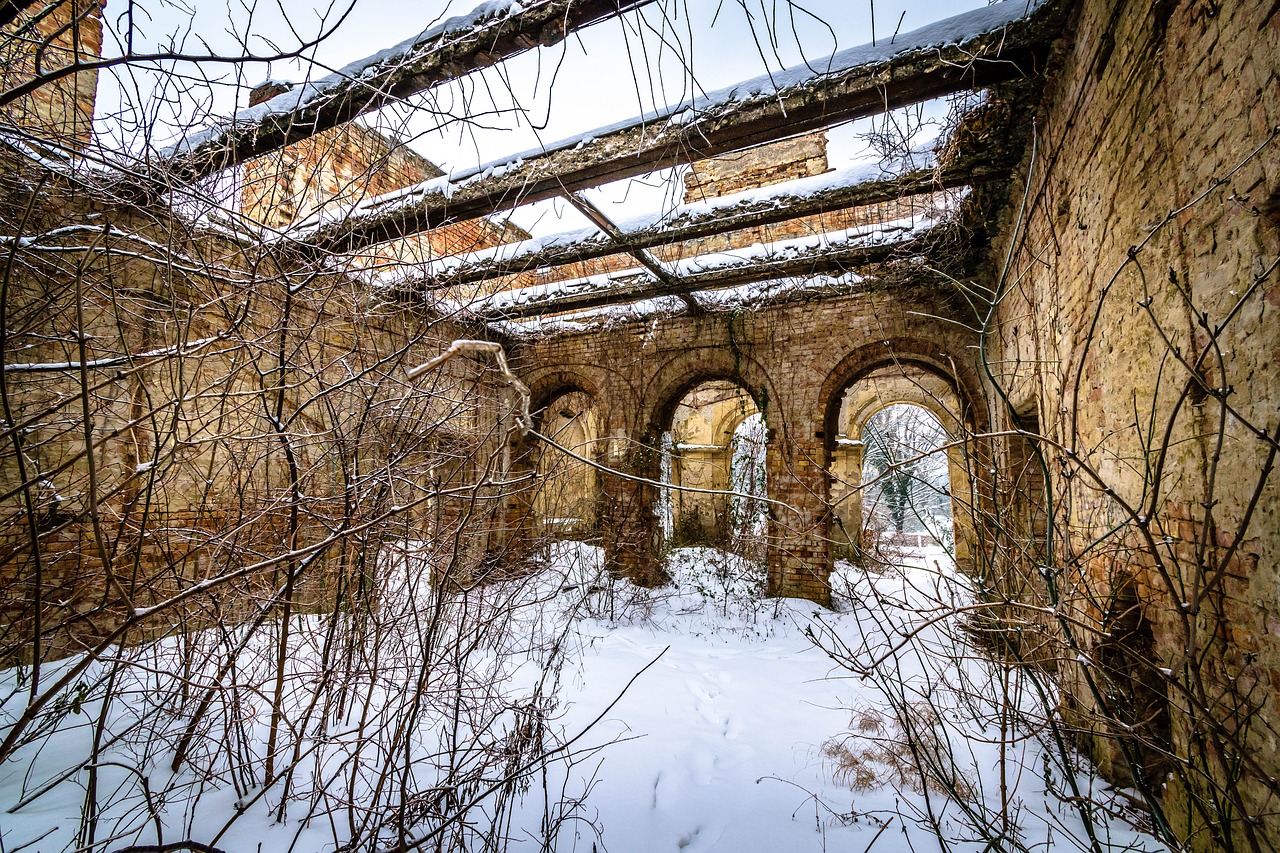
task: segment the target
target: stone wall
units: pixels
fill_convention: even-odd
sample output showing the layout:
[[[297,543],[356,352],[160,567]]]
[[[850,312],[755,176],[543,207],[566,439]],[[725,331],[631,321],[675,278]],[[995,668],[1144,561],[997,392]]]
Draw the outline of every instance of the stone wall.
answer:
[[[1199,849],[1274,849],[1280,845],[1280,741],[1280,489],[1273,471],[1280,431],[1276,405],[1280,397],[1280,274],[1280,9],[1274,3],[1133,3],[1084,0],[1076,10],[1066,44],[1050,74],[1033,153],[1020,172],[1028,196],[1016,190],[992,258],[1002,297],[987,348],[995,425],[1044,435],[1029,446],[1042,454],[1049,481],[1046,537],[1055,584],[1037,582],[1044,555],[1030,555],[1031,572],[1020,580],[1024,594],[1078,621],[1047,623],[1057,657],[1074,723],[1103,736],[1092,741],[1096,757],[1114,776],[1150,790],[1164,820]],[[1013,440],[1006,449],[1006,471],[1025,470],[1026,447]],[[1006,506],[1010,520],[1021,512],[1015,495]]]
[[[710,379],[739,383],[758,402],[769,430],[766,460],[768,497],[780,503],[770,506],[770,588],[773,593],[829,601],[831,522],[828,467],[845,388],[876,369],[908,364],[950,379],[958,398],[966,402],[965,421],[981,427],[981,414],[972,407],[982,392],[973,360],[975,337],[955,320],[968,312],[941,288],[904,284],[898,289],[763,306],[749,312],[670,317],[657,321],[613,322],[596,329],[527,343],[516,348],[515,368],[534,391],[535,401],[553,398],[562,387],[584,391],[594,397],[603,439],[598,461],[653,481],[659,477],[660,435],[670,427],[677,405],[689,390]],[[602,529],[612,565],[640,580],[660,581],[658,562],[657,491],[653,486],[609,474],[600,474]]]
[[[505,434],[509,402],[488,362],[460,357],[414,382],[404,372],[467,333],[448,323],[430,323],[414,310],[371,300],[364,282],[276,258],[269,247],[214,237],[162,208],[137,209],[99,200],[52,180],[35,200],[4,293],[4,419],[7,436],[0,452],[0,658],[7,662],[55,659],[109,641],[123,642],[302,608],[357,607],[375,595],[380,546],[388,539],[426,540],[433,570],[459,580],[481,570],[492,519],[478,482]],[[10,157],[3,164],[3,233],[17,233],[36,181],[23,163]]]
[[[102,44],[102,11],[106,0],[65,0],[49,9],[44,3],[33,4],[0,32],[0,92],[31,81],[39,73],[53,75],[76,62],[92,61],[100,56]],[[95,70],[79,72],[52,80],[0,109],[4,120],[66,148],[83,149],[90,140],[96,97],[97,74]]]

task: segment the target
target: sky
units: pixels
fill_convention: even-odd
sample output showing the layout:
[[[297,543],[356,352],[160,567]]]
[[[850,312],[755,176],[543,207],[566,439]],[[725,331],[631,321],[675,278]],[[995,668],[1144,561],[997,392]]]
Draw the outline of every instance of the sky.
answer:
[[[643,9],[586,29],[558,45],[530,52],[363,119],[394,134],[447,171],[493,161],[781,68],[818,59],[837,50],[893,36],[985,4],[986,0],[660,0]],[[99,92],[99,132],[111,145],[136,149],[144,135],[157,147],[173,139],[180,128],[229,114],[246,105],[249,88],[268,78],[302,82],[404,40],[447,17],[468,11],[481,0],[338,0],[332,2],[233,0],[151,0],[142,4],[111,0],[104,13],[108,31],[104,53],[121,54],[129,32],[135,52],[176,43],[186,52],[228,56],[286,53],[325,34],[301,59],[241,63],[191,62],[159,69],[131,66],[104,75]],[[597,201],[623,216],[671,203],[680,183],[651,178],[596,191]],[[581,221],[561,204],[545,203],[515,215],[517,223],[538,233],[581,226]],[[864,124],[831,132],[832,166],[847,165],[865,153]],[[936,119],[945,113],[945,105],[932,105],[927,113]]]

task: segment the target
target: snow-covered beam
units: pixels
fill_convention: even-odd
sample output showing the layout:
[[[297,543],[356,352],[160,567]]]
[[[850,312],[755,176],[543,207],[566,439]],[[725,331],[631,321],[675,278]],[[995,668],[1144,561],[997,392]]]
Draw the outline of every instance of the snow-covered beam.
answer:
[[[791,302],[847,296],[904,284],[929,288],[946,287],[955,281],[920,264],[921,258],[908,258],[863,269],[856,273],[766,279],[714,290],[696,291],[687,295],[698,304],[699,313],[716,314],[759,309]],[[521,320],[496,320],[487,325],[492,332],[514,340],[537,340],[568,333],[579,333],[621,322],[642,322],[658,317],[669,317],[687,313],[687,305],[676,297],[657,297],[633,302],[617,303],[578,312],[539,316]]]
[[[294,227],[289,236],[325,252],[350,250],[613,181],[784,138],[905,105],[1026,76],[1038,69],[1057,28],[1056,3],[1042,0],[1005,0],[876,44],[853,48],[783,71],[761,77],[530,152],[416,185],[340,210],[324,211]]]
[[[612,254],[630,253],[849,208],[899,199],[912,195],[976,184],[1008,173],[1009,163],[997,161],[984,151],[936,170],[932,152],[921,152],[910,164],[915,167],[889,177],[879,165],[856,167],[792,181],[762,190],[756,190],[617,221],[616,236],[589,229],[568,231],[434,261],[420,287],[427,289],[450,287],[543,268],[588,261]]]
[[[448,312],[459,311],[490,321],[575,311],[666,296],[676,296],[751,282],[784,277],[838,274],[895,257],[923,254],[952,231],[926,218],[917,218],[795,239],[685,259],[668,266],[668,280],[663,280],[646,269],[630,269],[498,293],[465,303],[442,300],[440,307]]]
[[[486,0],[469,13],[447,19],[396,46],[350,64],[325,77],[296,87],[183,139],[162,153],[164,172],[180,181],[193,180],[310,137],[393,101],[403,99],[484,66],[492,65],[535,47],[553,45],[579,29],[646,4],[653,0]]]

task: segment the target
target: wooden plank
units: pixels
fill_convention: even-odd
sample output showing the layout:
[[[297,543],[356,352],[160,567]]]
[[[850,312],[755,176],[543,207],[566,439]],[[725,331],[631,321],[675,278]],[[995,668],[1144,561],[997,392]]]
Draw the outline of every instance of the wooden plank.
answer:
[[[676,276],[675,286],[665,283],[652,273],[641,269],[570,283],[560,283],[545,294],[534,288],[523,291],[507,291],[462,307],[467,312],[487,321],[518,319],[541,315],[583,310],[613,304],[620,304],[664,296],[675,296],[778,278],[838,274],[897,257],[916,256],[929,253],[934,246],[954,236],[947,227],[935,227],[903,239],[870,242],[854,240],[840,245],[788,252],[774,257],[764,256],[743,264],[724,264]]]
[[[720,98],[702,110],[650,114],[500,163],[488,164],[450,180],[442,178],[367,201],[344,211],[324,212],[292,229],[290,237],[323,252],[355,250],[457,221],[481,217],[524,204],[803,133],[921,101],[1027,76],[1039,69],[1054,33],[1056,18],[1043,9],[1028,18],[1016,18],[996,28],[946,44],[912,48],[912,37],[931,28],[900,36],[904,48],[887,59],[800,78],[799,82],[766,92],[753,80],[714,94]],[[985,7],[952,20],[956,21],[1000,7]],[[791,80],[792,71],[778,77]],[[820,59],[812,67],[826,67]]]
[[[533,0],[512,14],[499,16],[472,28],[447,29],[386,57],[356,76],[342,78],[290,110],[270,111],[259,108],[242,111],[235,119],[193,135],[166,151],[160,170],[175,181],[191,181],[302,140],[339,125],[358,116],[541,45],[546,46],[560,42],[574,31],[649,3],[654,0]]]
[[[678,208],[666,216],[643,217],[662,223],[632,230],[619,230],[616,235],[572,232],[485,251],[477,260],[443,264],[431,280],[419,280],[416,288],[429,290],[457,286],[541,268],[589,261],[613,254],[630,254],[655,247],[711,237],[744,229],[776,224],[803,217],[898,199],[913,195],[971,185],[1007,175],[1011,163],[982,152],[937,170],[931,168],[915,169],[894,177],[832,186],[812,192],[801,192],[791,184],[806,185],[808,180],[786,183],[741,201],[724,204],[704,203],[691,206],[687,215]]]

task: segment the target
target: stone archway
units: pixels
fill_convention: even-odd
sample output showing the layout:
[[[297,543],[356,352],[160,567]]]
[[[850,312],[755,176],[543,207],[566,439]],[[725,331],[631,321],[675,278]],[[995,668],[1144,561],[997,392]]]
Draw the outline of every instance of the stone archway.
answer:
[[[500,526],[491,537],[506,563],[517,563],[527,556],[530,548],[547,536],[588,538],[598,526],[600,497],[597,470],[588,463],[564,454],[533,436],[512,435],[505,451],[504,470],[508,485],[504,492]],[[602,420],[597,404],[600,398],[598,381],[583,373],[556,369],[532,374],[527,381],[534,432],[591,461],[599,454]]]
[[[593,396],[583,391],[566,389],[534,411],[535,427],[538,432],[569,452],[565,453],[550,445],[541,443],[533,454],[533,470],[537,473],[532,498],[533,529],[540,534],[563,538],[588,538],[594,533],[598,514],[598,471],[587,460],[595,461],[601,445],[601,422]]]
[[[956,565],[967,571],[975,571],[981,555],[978,521],[982,502],[981,478],[973,476],[974,462],[985,449],[972,439],[980,411],[971,404],[981,394],[976,376],[969,376],[953,361],[926,342],[892,341],[892,357],[885,356],[889,346],[870,346],[850,354],[830,377],[824,389],[826,408],[824,420],[830,538],[834,557],[857,557],[863,534],[863,507],[861,491],[864,446],[861,437],[870,417],[894,404],[918,405],[937,418],[949,438],[946,449]]]
[[[744,481],[742,467],[757,462],[741,453],[741,441],[735,441],[739,428],[748,421],[759,422],[764,418],[752,394],[739,383],[716,380],[697,384],[683,396],[673,412],[663,445],[664,457],[662,480],[678,487],[688,487],[722,493],[692,492],[678,489],[667,490],[662,505],[670,512],[669,529],[664,531],[669,544],[709,544],[732,549],[741,537],[735,511],[744,502],[727,495]],[[764,487],[766,477],[749,478],[756,487]]]

